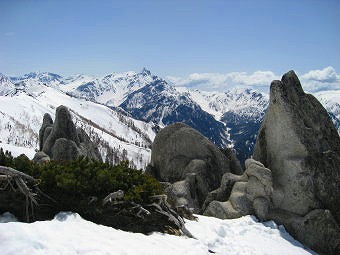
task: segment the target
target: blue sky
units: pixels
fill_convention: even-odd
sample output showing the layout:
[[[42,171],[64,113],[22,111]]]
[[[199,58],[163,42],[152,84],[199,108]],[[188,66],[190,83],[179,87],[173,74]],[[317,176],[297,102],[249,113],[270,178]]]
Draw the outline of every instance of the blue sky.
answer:
[[[89,1],[30,1],[0,0],[0,72],[10,75],[21,74],[31,71],[49,71],[65,75],[80,73],[100,75],[116,71],[141,70],[144,66],[162,76],[186,76],[192,73],[203,73],[254,72],[260,70],[268,70],[280,75],[287,70],[294,69],[302,73],[331,66],[336,70],[340,70],[340,1],[313,0],[285,1],[224,1],[220,0],[198,1],[175,0],[163,1],[159,0]]]

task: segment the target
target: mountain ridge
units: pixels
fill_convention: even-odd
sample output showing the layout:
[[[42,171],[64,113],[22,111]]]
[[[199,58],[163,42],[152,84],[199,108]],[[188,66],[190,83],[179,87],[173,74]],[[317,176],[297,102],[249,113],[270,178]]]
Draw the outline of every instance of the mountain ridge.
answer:
[[[0,74],[0,96],[12,96],[21,93],[36,97],[49,87],[55,90],[57,94],[64,95],[81,100],[86,100],[109,108],[113,111],[118,112],[127,118],[132,118],[141,121],[152,128],[154,134],[160,128],[175,122],[183,122],[198,130],[220,147],[234,147],[240,160],[243,161],[251,155],[258,130],[268,104],[268,94],[251,89],[232,89],[225,92],[210,92],[173,86],[165,80],[153,74],[145,68],[140,72],[133,72],[113,73],[100,77],[90,76],[82,74],[65,77],[49,72],[34,72],[16,77],[8,77]],[[340,91],[322,91],[314,94],[323,104],[329,113],[339,133],[340,131]]]

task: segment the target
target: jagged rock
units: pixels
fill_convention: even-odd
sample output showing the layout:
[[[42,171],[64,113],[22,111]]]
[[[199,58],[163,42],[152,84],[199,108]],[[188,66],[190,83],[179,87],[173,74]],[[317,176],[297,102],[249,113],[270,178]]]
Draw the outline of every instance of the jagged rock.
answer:
[[[46,128],[51,128],[53,124],[53,121],[51,115],[47,113],[45,113],[43,117],[43,123],[39,131],[39,150],[41,151],[43,149],[44,141],[46,141],[47,136],[45,136],[45,132]]]
[[[76,127],[72,120],[71,115],[65,106],[59,106],[56,111],[56,115],[54,124],[49,114],[44,115],[42,127],[39,132],[39,144],[41,151],[37,152],[35,156],[35,161],[41,162],[53,159],[51,160],[61,161],[74,160],[81,156],[98,161],[102,161],[100,153],[97,147],[90,139],[86,132],[80,128],[76,129]]]
[[[247,159],[245,163],[246,167],[244,174],[240,176],[231,174],[225,174],[222,179],[221,186],[217,189],[209,193],[205,202],[206,207],[204,214],[208,216],[212,216],[224,219],[229,218],[236,218],[250,214],[254,214],[262,221],[267,220],[269,211],[272,194],[272,180],[271,171],[263,166],[261,163],[251,159]],[[231,186],[232,188],[231,192],[229,191]]]
[[[158,133],[152,146],[151,164],[146,170],[162,182],[167,182],[171,183],[166,190],[169,200],[173,202],[175,206],[187,206],[194,209],[195,212],[200,212],[208,192],[217,188],[220,182],[222,175],[227,172],[239,172],[240,169],[230,167],[237,165],[234,158],[230,160],[213,144],[196,130],[182,123],[176,123],[166,127]]]
[[[265,166],[271,169],[273,176],[273,208],[277,211],[281,211],[288,215],[285,226],[292,231],[293,235],[309,247],[315,247],[316,251],[328,254],[336,254],[337,249],[330,242],[331,238],[326,226],[322,226],[321,222],[327,222],[327,228],[339,237],[340,207],[340,138],[327,112],[313,96],[304,92],[298,78],[294,72],[290,71],[284,75],[280,81],[273,81],[270,90],[270,103],[259,132],[254,151],[254,159],[261,161]],[[316,217],[311,217],[311,211],[330,209],[329,213],[318,213]],[[296,222],[292,225],[300,226],[301,232],[297,231],[298,226],[288,227],[288,222]],[[303,217],[304,224],[297,224]],[[334,216],[335,220],[330,220],[330,214]],[[320,240],[319,231],[324,240]],[[275,215],[271,219],[278,220]]]
[[[50,161],[50,157],[48,155],[41,151],[40,151],[35,154],[33,159],[32,159],[33,161],[38,163],[42,163]]]

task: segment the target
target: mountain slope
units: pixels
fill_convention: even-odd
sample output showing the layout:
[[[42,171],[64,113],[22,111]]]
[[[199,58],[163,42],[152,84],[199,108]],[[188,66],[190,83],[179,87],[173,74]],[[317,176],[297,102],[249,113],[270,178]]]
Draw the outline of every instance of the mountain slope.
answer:
[[[15,86],[9,78],[4,75],[0,73],[0,96],[2,96],[13,95],[15,92]]]
[[[100,104],[68,96],[60,90],[40,84],[33,87],[25,87],[24,90],[18,90],[13,96],[0,96],[0,142],[34,149],[38,147],[38,132],[42,123],[43,114],[47,112],[54,118],[55,108],[62,104],[66,106],[70,109],[74,122],[85,130],[97,144],[104,160],[107,158],[110,162],[116,162],[120,160],[127,159],[131,160],[137,168],[144,168],[149,161],[151,143],[155,135],[151,125],[125,116],[121,113]]]
[[[141,73],[130,72],[120,73],[113,73],[106,76],[102,78],[93,78],[82,75],[74,78],[69,77],[64,80],[65,85],[61,85],[60,88],[74,96],[101,103],[110,106],[118,106],[124,101],[126,97],[134,91],[154,81],[156,77],[151,75],[150,71],[144,69]]]
[[[223,123],[217,120],[210,114],[202,109],[198,104],[188,97],[188,95],[178,91],[164,80],[156,76],[152,75],[150,71],[144,69],[139,73],[132,72],[118,73],[113,73],[102,78],[95,78],[80,85],[79,79],[72,80],[69,84],[66,78],[60,88],[73,96],[104,104],[111,107],[120,107],[134,118],[149,123],[154,123],[161,127],[176,122],[183,122],[193,127],[209,138],[219,146],[226,146],[230,143],[226,127]]]
[[[244,90],[236,89],[231,90],[224,93],[218,92],[208,92],[196,90],[191,90],[184,88],[176,88],[180,91],[182,91],[188,95],[206,111],[212,114],[216,119],[225,123],[229,130],[230,138],[232,141],[238,157],[242,162],[252,154],[252,150],[256,140],[256,136],[266,109],[268,105],[268,96],[253,90],[247,89]]]
[[[138,90],[137,90],[128,95],[125,101],[119,106],[136,118],[148,122],[154,122],[161,126],[169,125],[169,124],[177,122],[182,122],[187,124],[199,131],[219,146],[225,146],[229,143],[227,130],[224,124],[217,120],[210,114],[205,111],[195,102],[189,98],[186,94],[179,92],[165,81],[161,79],[157,79]]]

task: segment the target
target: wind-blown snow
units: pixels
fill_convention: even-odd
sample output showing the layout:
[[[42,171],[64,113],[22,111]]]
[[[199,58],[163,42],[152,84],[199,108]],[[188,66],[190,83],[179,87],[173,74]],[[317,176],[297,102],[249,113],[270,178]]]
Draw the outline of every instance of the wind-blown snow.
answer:
[[[222,220],[210,217],[198,216],[199,221],[186,221],[186,227],[197,239],[169,235],[158,233],[154,233],[148,236],[142,234],[126,232],[97,224],[84,220],[78,214],[60,213],[53,220],[36,222],[28,224],[16,222],[0,223],[0,246],[2,255],[12,255],[16,254],[27,255],[82,254],[100,255],[98,254],[131,255],[173,254],[180,255],[206,255],[213,251],[217,254],[252,255],[268,254],[273,255],[283,255],[292,254],[296,255],[317,254],[309,250],[304,249],[302,245],[296,241],[281,227],[276,226],[274,222],[259,223],[251,215],[232,220]],[[7,222],[14,218],[10,215],[6,215],[4,221],[0,218],[0,222]]]

